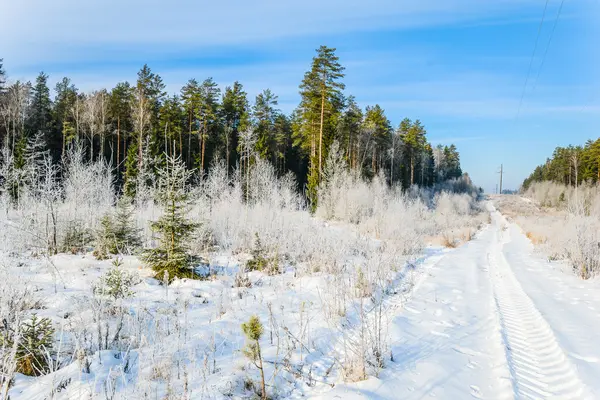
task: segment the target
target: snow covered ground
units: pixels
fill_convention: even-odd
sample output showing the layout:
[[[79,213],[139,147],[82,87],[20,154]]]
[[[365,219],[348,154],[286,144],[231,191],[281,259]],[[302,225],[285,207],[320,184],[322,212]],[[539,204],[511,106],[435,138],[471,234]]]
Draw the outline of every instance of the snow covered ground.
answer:
[[[238,260],[234,257],[215,258],[212,266],[220,272],[210,281],[180,280],[167,288],[158,284],[133,256],[125,260],[125,268],[140,275],[134,297],[124,300],[126,329],[130,345],[85,355],[85,361],[71,355],[75,347],[84,347],[88,335],[94,335],[98,325],[89,294],[93,284],[110,265],[110,261],[97,261],[90,256],[60,255],[53,258],[53,265],[43,261],[19,263],[12,259],[2,279],[33,288],[42,304],[36,312],[42,317],[51,317],[64,339],[64,359],[59,370],[37,379],[18,375],[10,391],[10,399],[97,399],[138,398],[217,399],[250,396],[249,381],[257,381],[257,372],[241,352],[245,341],[239,325],[255,313],[266,327],[261,343],[264,353],[267,388],[271,396],[281,398],[358,399],[484,398],[489,399],[538,398],[583,399],[600,397],[600,345],[596,339],[600,329],[600,281],[580,279],[558,262],[549,262],[536,253],[520,227],[507,221],[489,202],[491,222],[469,242],[456,249],[428,248],[417,262],[398,268],[381,303],[385,313],[378,314],[368,298],[352,301],[339,310],[333,302],[340,287],[354,291],[352,282],[336,283],[325,273],[299,277],[291,266],[285,274],[274,276],[250,273],[251,287],[235,287]],[[346,384],[339,378],[343,363],[360,334],[360,322],[380,315],[387,320],[383,332],[390,344],[384,368],[372,370],[367,380]]]

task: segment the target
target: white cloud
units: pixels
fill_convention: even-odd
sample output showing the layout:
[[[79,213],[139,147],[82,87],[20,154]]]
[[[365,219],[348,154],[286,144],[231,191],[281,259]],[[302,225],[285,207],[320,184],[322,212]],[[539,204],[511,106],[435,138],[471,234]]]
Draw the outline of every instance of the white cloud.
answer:
[[[95,52],[107,57],[106,47],[112,47],[118,57],[133,52],[151,54],[159,49],[161,53],[212,46],[253,43],[297,36],[316,36],[324,34],[392,28],[409,28],[421,26],[473,21],[480,18],[503,17],[516,13],[521,17],[526,10],[537,9],[539,5],[536,0],[500,0],[492,1],[470,0],[385,0],[375,3],[362,0],[307,0],[303,1],[243,0],[226,0],[218,2],[191,0],[166,1],[152,0],[29,0],[15,1],[7,0],[0,7],[0,54],[14,66],[23,66],[43,60],[62,61],[94,59]]]

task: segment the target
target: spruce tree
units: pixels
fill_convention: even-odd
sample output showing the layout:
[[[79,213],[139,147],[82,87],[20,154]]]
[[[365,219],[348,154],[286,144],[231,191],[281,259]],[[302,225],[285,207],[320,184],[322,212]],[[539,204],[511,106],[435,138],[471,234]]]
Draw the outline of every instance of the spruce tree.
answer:
[[[133,209],[130,198],[123,196],[119,201],[114,212],[110,212],[101,219],[101,227],[98,234],[96,250],[95,253],[97,257],[102,258],[109,254],[131,253],[141,246],[141,240],[139,230],[134,225],[132,220],[133,214]]]
[[[157,278],[162,280],[167,274],[169,280],[186,277],[191,278],[196,277],[192,267],[195,260],[188,252],[189,248],[188,243],[194,231],[198,228],[198,224],[187,219],[186,215],[190,201],[186,188],[187,182],[191,175],[191,171],[186,170],[185,166],[181,159],[167,156],[165,166],[158,170],[159,182],[157,200],[163,207],[163,215],[156,221],[151,223],[151,229],[159,235],[159,243],[157,247],[144,252],[143,261],[154,270]]]
[[[123,191],[125,196],[132,198],[136,196],[137,181],[138,175],[138,150],[137,146],[130,146],[128,149],[125,164],[124,184]]]
[[[17,333],[7,328],[0,333],[0,347],[11,349],[16,344],[16,350],[17,372],[30,376],[37,376],[42,375],[48,372],[48,355],[52,351],[54,330],[50,319],[46,318],[39,318],[34,313],[30,321],[25,321],[19,328]]]
[[[275,107],[278,103],[278,97],[267,89],[256,96],[254,108],[254,117],[256,121],[256,130],[257,136],[256,151],[261,158],[268,160],[275,161],[275,148],[276,146],[274,129],[275,119],[279,111]]]
[[[52,121],[52,103],[50,97],[50,91],[47,84],[48,77],[45,73],[41,72],[36,79],[36,83],[32,91],[32,97],[28,121],[28,130],[30,135],[35,135],[41,132],[44,136],[44,138],[49,147],[53,147],[51,141],[49,141]]]

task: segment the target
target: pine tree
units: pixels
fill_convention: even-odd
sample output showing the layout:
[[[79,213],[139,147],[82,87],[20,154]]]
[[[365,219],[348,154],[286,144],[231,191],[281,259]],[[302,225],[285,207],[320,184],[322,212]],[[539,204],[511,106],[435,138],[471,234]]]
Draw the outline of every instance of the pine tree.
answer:
[[[301,146],[305,151],[309,152],[310,168],[308,179],[308,195],[313,210],[316,210],[317,190],[322,170],[322,165],[327,153],[328,147],[334,139],[338,116],[343,106],[343,96],[341,92],[345,86],[340,80],[344,77],[344,68],[339,64],[339,59],[335,54],[335,49],[322,46],[317,50],[317,54],[313,59],[311,70],[305,73],[304,78],[300,86],[301,102],[296,113],[296,117],[294,127],[295,145]]]
[[[162,279],[167,274],[169,280],[185,277],[192,278],[196,277],[192,267],[195,260],[188,252],[189,248],[188,243],[194,231],[198,228],[198,224],[192,222],[186,218],[190,199],[185,187],[192,172],[186,170],[185,166],[180,159],[167,156],[165,167],[158,170],[159,182],[157,200],[163,207],[163,215],[156,221],[151,223],[151,229],[159,235],[159,243],[157,247],[144,252],[143,261],[154,270],[157,278]]]
[[[220,90],[212,78],[204,80],[199,89],[199,140],[201,145],[199,162],[200,172],[203,173],[206,163],[205,158],[207,154],[207,145],[211,140],[214,148],[216,147],[214,142],[218,141],[218,125],[219,105],[218,101],[220,94]]]
[[[368,133],[371,139],[372,148],[371,161],[371,168],[370,175],[375,176],[383,165],[385,159],[386,153],[390,146],[391,140],[391,126],[389,121],[385,115],[384,111],[378,104],[373,107],[367,106],[365,111],[365,115],[363,124],[364,128]]]
[[[159,111],[162,99],[165,95],[165,86],[160,76],[152,72],[146,63],[139,71],[136,86],[134,90],[134,108],[133,112],[134,120],[134,127],[138,137],[138,169],[141,169],[143,160],[143,149],[146,137],[149,136],[153,139],[160,134],[158,125]]]
[[[192,164],[191,154],[192,148],[192,139],[199,131],[199,125],[198,118],[200,99],[200,94],[198,82],[194,79],[190,79],[186,85],[181,90],[181,97],[185,114],[188,138],[186,164],[189,168]]]
[[[276,143],[274,127],[276,118],[279,112],[275,107],[278,103],[278,97],[272,93],[268,88],[256,96],[254,108],[255,129],[257,136],[256,151],[260,158],[275,162]]]
[[[112,90],[110,94],[108,110],[112,128],[112,132],[116,135],[116,166],[120,172],[121,156],[123,153],[123,160],[127,154],[126,145],[126,141],[132,126],[131,117],[132,112],[133,94],[132,88],[128,82],[123,82],[117,84]],[[123,138],[122,147],[124,151],[121,151],[121,138]]]
[[[220,110],[221,118],[223,126],[223,140],[225,147],[225,157],[226,165],[231,169],[235,168],[238,158],[238,145],[239,133],[248,128],[250,122],[249,113],[249,106],[246,93],[243,89],[243,85],[236,81],[232,87],[226,87],[222,100],[222,104]]]
[[[259,370],[261,375],[261,399],[267,399],[265,380],[263,367],[263,363],[260,344],[260,340],[264,332],[264,328],[259,318],[255,315],[252,315],[248,322],[242,324],[242,330],[248,341],[244,350],[244,354],[250,359]]]
[[[61,155],[65,155],[66,146],[75,136],[75,132],[71,111],[77,99],[77,89],[71,82],[69,78],[65,77],[60,82],[56,84],[55,90],[56,94],[53,111],[54,115],[54,120],[57,124],[57,128],[61,135],[62,141]]]
[[[183,142],[182,135],[183,130],[182,127],[184,116],[184,112],[179,101],[179,97],[175,95],[165,100],[160,110],[159,126],[163,136],[165,153],[170,155],[171,157],[182,156],[182,146]],[[179,147],[179,151],[177,151],[177,147]]]
[[[363,113],[360,107],[357,105],[353,96],[349,96],[347,100],[347,105],[345,110],[339,121],[337,129],[338,131],[338,140],[341,146],[345,151],[345,156],[348,162],[348,164],[352,169],[356,169],[360,167],[358,164],[360,160],[361,146],[361,138],[360,134],[363,122]]]
[[[399,128],[403,144],[403,153],[405,157],[405,164],[409,166],[410,176],[408,183],[409,187],[415,184],[416,169],[417,169],[420,162],[420,158],[426,143],[426,133],[425,129],[419,120],[415,120],[414,124],[411,120],[406,118],[401,123]]]

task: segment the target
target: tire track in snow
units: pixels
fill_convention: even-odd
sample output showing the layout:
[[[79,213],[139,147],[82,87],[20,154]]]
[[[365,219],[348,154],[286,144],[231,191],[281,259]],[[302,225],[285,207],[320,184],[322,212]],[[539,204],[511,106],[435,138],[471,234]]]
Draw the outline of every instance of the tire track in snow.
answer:
[[[552,398],[571,399],[579,399],[586,398],[587,391],[562,349],[558,344],[550,327],[522,288],[511,269],[502,252],[503,243],[500,236],[507,233],[500,230],[504,219],[497,211],[492,212],[498,232],[488,254],[495,304],[499,316],[502,336],[505,346],[505,353],[512,379],[515,398],[540,399]]]

